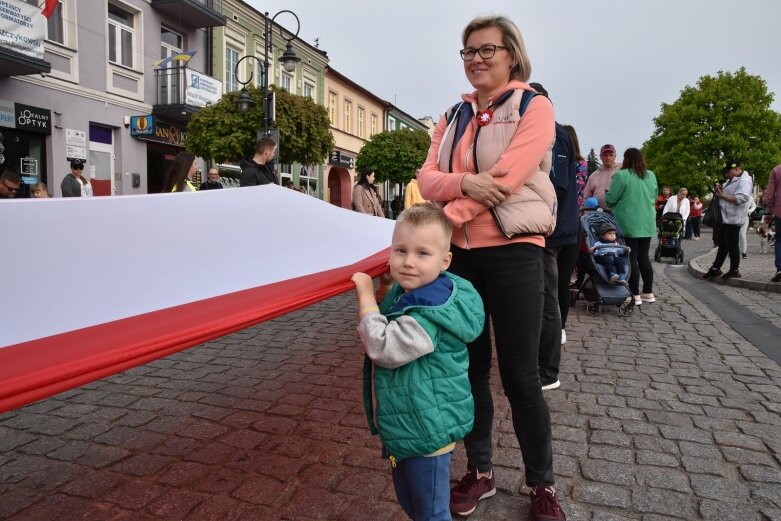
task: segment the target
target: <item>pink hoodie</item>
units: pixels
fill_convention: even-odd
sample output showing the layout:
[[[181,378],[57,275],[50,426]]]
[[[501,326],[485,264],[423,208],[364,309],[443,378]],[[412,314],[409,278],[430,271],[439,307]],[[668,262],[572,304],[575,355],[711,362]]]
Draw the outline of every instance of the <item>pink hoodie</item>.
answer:
[[[461,190],[461,183],[464,175],[473,174],[474,164],[471,158],[472,146],[478,126],[475,117],[471,120],[453,153],[453,173],[440,171],[438,161],[440,145],[447,126],[444,114],[436,126],[427,158],[418,176],[419,187],[424,198],[432,201],[447,202],[444,211],[455,227],[451,243],[463,248],[475,248],[505,245],[511,243],[531,243],[544,248],[546,239],[541,235],[523,236],[509,239],[501,233],[486,206],[465,196]],[[514,192],[540,170],[540,166],[550,149],[555,138],[554,115],[551,103],[538,95],[529,104],[514,133],[509,145],[494,165],[480,165],[485,171],[494,166],[501,170],[507,170],[507,174],[496,178],[497,182],[508,185]],[[510,89],[534,90],[525,83],[511,80],[498,96]],[[462,95],[464,102],[471,103],[476,114],[477,92]]]

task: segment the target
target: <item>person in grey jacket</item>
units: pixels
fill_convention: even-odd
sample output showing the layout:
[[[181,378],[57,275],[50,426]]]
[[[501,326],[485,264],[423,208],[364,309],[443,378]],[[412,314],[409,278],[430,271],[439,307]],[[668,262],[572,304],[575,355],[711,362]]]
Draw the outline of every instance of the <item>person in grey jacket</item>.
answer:
[[[727,181],[723,186],[718,183],[714,189],[714,202],[719,202],[722,218],[722,222],[718,229],[718,251],[712,266],[704,276],[707,281],[721,275],[723,279],[742,277],[739,271],[740,255],[739,238],[741,226],[748,220],[748,210],[749,202],[753,189],[753,184],[749,173],[742,170],[738,161],[734,159],[729,159],[724,169]],[[721,267],[729,254],[730,266],[728,273],[722,274]]]
[[[79,160],[72,160],[70,164],[71,169],[71,173],[65,176],[61,183],[61,187],[62,197],[89,197],[93,195],[91,185],[87,179],[83,176],[84,163]]]

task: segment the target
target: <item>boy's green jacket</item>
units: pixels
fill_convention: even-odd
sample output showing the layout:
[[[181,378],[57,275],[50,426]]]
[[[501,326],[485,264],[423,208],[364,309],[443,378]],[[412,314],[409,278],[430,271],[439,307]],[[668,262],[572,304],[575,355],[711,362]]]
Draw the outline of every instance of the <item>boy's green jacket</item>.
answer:
[[[407,293],[395,283],[380,306],[380,313],[369,313],[363,317],[359,326],[359,333],[365,346],[374,346],[374,351],[368,347],[364,368],[364,404],[372,434],[379,433],[383,444],[392,457],[399,461],[414,456],[425,456],[461,439],[472,430],[474,416],[474,405],[468,377],[468,352],[465,344],[475,340],[483,330],[485,318],[482,300],[470,282],[446,272],[430,284]],[[413,360],[392,368],[380,366],[383,350],[395,350],[425,353]],[[373,361],[369,358],[373,353],[382,353]]]

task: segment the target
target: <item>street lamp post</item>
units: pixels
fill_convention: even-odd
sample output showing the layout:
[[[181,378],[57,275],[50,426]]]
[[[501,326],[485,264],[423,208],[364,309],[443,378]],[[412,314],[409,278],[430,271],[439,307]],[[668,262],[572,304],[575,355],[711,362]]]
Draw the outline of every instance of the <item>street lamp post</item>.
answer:
[[[294,72],[297,62],[301,60],[296,54],[291,43],[298,35],[300,28],[300,22],[296,14],[289,10],[282,10],[269,19],[268,11],[264,15],[264,61],[260,63],[260,59],[253,55],[244,56],[236,62],[234,74],[237,80],[242,86],[242,91],[236,102],[238,110],[243,113],[247,111],[255,104],[248,92],[246,86],[252,79],[253,75],[251,71],[247,80],[243,82],[239,79],[239,66],[246,58],[252,58],[262,65],[262,71],[261,86],[264,103],[263,118],[263,136],[268,136],[271,116],[274,111],[274,99],[269,90],[269,74],[270,68],[269,57],[273,51],[272,44],[272,33],[273,23],[277,16],[284,13],[289,13],[295,18],[297,25],[296,31],[290,38],[286,38],[280,26],[280,35],[287,43],[286,48],[280,59],[281,64],[285,71]]]

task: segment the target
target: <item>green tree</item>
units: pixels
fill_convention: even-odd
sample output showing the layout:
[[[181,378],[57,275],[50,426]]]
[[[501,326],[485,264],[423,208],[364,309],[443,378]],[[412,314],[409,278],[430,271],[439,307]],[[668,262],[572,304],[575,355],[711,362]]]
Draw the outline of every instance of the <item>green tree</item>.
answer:
[[[241,92],[237,91],[227,93],[214,105],[207,106],[191,118],[186,139],[187,150],[202,158],[210,158],[218,162],[235,161],[251,153],[255,144],[258,130],[263,128],[262,91],[248,84],[249,95],[258,102],[246,113],[239,113],[235,102]],[[322,163],[334,146],[326,109],[309,98],[298,96],[272,86],[276,96],[276,120],[271,124],[280,130],[279,162],[285,164],[297,162],[306,165]]]
[[[599,168],[599,162],[596,155],[593,147],[592,147],[587,157],[587,170],[589,175],[595,171]]]
[[[686,186],[693,192],[701,194],[720,179],[725,158],[734,157],[741,161],[743,168],[755,174],[755,184],[765,186],[770,169],[781,159],[781,116],[770,108],[774,95],[768,92],[766,83],[761,77],[748,74],[742,67],[735,73],[719,71],[716,76],[701,76],[695,87],[686,86],[673,104],[662,103],[660,115],[654,119],[655,131],[643,147],[650,167],[657,175],[660,185],[667,184],[674,188]]]
[[[414,177],[416,169],[420,168],[425,160],[430,143],[430,136],[424,130],[413,130],[408,128],[399,130],[387,131],[376,134],[363,146],[358,155],[356,165],[358,169],[366,167],[374,169],[378,181],[382,182],[387,181],[394,183],[406,184]]]

